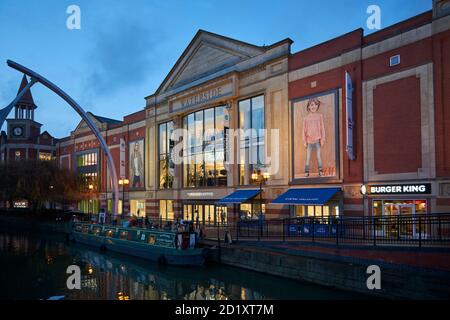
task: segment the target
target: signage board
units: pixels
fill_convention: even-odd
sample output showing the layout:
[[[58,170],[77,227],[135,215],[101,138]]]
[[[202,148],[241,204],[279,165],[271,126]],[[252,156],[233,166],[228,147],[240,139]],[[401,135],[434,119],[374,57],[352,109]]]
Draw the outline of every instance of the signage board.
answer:
[[[386,185],[388,184],[382,185],[370,185],[364,188],[361,188],[361,190],[365,190],[366,193],[370,195],[393,195],[397,194],[401,195],[408,194],[431,194],[431,183],[424,183],[422,184],[394,184]]]

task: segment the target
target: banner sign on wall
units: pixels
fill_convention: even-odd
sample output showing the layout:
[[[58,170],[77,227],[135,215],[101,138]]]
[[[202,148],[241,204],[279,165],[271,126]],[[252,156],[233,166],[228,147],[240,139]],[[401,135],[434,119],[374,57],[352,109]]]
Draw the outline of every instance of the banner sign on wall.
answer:
[[[346,121],[346,151],[349,159],[354,161],[355,157],[353,147],[353,130],[354,126],[353,113],[353,86],[350,74],[346,71],[345,75],[346,91],[346,116],[347,114]]]
[[[125,141],[122,137],[120,140],[120,178],[124,178],[126,177],[125,164],[126,155],[125,146]]]
[[[338,167],[339,151],[338,108],[339,102],[337,90],[330,91],[299,99],[292,101],[293,153],[293,179],[298,181],[302,179],[322,179],[326,178],[333,179],[337,179],[339,172]]]
[[[144,171],[144,165],[145,161],[144,156],[144,138],[139,140],[133,141],[129,143],[129,171],[130,183],[129,187],[134,189],[137,188],[144,188],[144,182],[145,178]]]

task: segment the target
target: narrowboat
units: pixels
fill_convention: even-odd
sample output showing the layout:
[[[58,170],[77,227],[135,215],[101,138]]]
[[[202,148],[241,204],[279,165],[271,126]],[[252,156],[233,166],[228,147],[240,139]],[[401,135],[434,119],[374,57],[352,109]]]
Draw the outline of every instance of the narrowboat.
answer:
[[[71,235],[71,240],[87,245],[149,260],[171,265],[186,266],[200,266],[204,264],[205,258],[205,249],[198,247],[197,237],[195,232],[181,231],[166,231],[155,229],[130,228],[98,224],[80,223],[74,223]]]

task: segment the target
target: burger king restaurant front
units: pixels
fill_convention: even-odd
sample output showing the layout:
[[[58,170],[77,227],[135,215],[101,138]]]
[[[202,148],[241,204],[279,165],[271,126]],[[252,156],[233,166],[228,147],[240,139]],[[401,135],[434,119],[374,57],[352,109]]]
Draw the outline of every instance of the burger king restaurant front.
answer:
[[[419,226],[418,219],[425,216],[431,211],[432,193],[432,188],[430,183],[420,183],[416,184],[411,184],[365,185],[361,186],[361,192],[365,197],[372,217],[380,221],[393,221],[401,219],[404,225],[398,225],[401,223],[391,223],[389,228],[387,224],[380,224],[377,230],[378,235],[385,235],[389,233],[407,236],[417,237],[420,231],[424,236],[425,230]]]

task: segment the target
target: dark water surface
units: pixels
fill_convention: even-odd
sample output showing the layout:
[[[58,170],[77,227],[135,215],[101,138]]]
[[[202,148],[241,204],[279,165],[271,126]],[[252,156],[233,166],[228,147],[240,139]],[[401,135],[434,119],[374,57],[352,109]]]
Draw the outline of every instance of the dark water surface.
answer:
[[[86,246],[67,242],[65,235],[52,235],[40,233],[28,233],[21,231],[4,231],[0,230],[0,299],[47,299],[52,296],[63,296],[67,299],[117,299],[160,300],[170,299],[209,300],[229,299],[236,300],[269,299],[346,299],[363,298],[359,295],[335,290],[291,280],[225,266],[214,265],[192,268],[161,266],[151,262],[109,252],[104,253]],[[66,281],[69,276],[66,272],[68,265],[78,265],[81,269],[81,290],[67,290]]]

